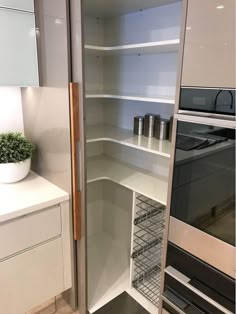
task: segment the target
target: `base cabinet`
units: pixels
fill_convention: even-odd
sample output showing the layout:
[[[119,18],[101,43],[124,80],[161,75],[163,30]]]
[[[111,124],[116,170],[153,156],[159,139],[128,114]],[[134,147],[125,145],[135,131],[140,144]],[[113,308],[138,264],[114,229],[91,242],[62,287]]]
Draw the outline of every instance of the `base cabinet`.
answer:
[[[4,261],[0,263],[0,297],[1,313],[16,314],[23,314],[37,305],[42,303],[46,300],[60,293],[64,290],[63,275],[63,267],[62,246],[61,239],[60,238],[35,248],[34,249]]]

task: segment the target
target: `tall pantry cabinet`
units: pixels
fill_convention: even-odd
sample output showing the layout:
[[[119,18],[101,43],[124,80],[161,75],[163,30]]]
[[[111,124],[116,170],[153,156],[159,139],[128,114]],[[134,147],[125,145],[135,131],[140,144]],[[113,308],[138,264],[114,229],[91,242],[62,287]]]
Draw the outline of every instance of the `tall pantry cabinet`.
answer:
[[[160,294],[160,278],[163,243],[163,233],[165,226],[165,210],[167,195],[171,142],[133,135],[133,121],[135,116],[142,116],[148,113],[158,114],[168,119],[173,115],[175,99],[182,5],[182,1],[166,0],[151,0],[147,1],[135,0],[84,0],[82,10],[82,22],[76,21],[79,29],[82,24],[83,44],[82,53],[83,77],[73,69],[75,78],[81,79],[80,91],[83,95],[84,129],[85,150],[86,204],[85,217],[87,269],[87,311],[93,313],[123,292],[125,291],[151,313],[157,313]]]

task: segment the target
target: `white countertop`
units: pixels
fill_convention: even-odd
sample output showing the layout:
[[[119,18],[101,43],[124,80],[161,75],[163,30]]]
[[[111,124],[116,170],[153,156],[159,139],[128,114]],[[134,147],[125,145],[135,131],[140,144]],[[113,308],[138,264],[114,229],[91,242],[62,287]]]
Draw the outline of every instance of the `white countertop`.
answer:
[[[35,173],[31,171],[28,176],[23,180],[16,183],[10,184],[0,184],[0,223],[2,222],[28,214],[46,207],[49,207],[60,203],[64,201],[69,200],[69,194]]]

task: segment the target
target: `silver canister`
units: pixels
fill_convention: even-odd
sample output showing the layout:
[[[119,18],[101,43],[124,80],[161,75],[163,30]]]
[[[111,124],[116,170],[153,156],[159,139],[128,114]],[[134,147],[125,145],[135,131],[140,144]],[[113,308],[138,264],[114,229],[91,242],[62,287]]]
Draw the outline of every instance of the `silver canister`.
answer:
[[[143,135],[144,121],[144,117],[142,116],[137,116],[135,117],[134,118],[134,126],[133,133],[137,135]]]
[[[146,114],[144,118],[144,136],[147,137],[154,137],[154,132],[155,118],[156,120],[158,116],[154,114]]]
[[[156,123],[155,128],[155,138],[159,140],[167,140],[169,137],[169,133],[170,121],[166,119],[161,119]]]

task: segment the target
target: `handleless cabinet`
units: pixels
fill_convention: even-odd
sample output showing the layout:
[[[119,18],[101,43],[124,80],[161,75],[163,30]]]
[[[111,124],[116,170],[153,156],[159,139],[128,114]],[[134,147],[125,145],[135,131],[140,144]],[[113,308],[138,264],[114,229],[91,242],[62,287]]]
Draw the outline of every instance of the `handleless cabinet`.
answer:
[[[189,0],[188,3],[184,50],[182,81],[182,86],[230,88],[235,88],[235,0],[224,0],[220,1],[214,0],[209,1],[201,0]]]
[[[0,41],[1,45],[0,54],[0,86],[38,86],[39,82],[38,74],[38,70],[37,47],[36,40],[35,17],[33,13],[5,8],[0,8]]]
[[[12,9],[21,10],[25,11],[34,12],[34,1],[32,0],[0,0],[0,7],[10,8]]]

